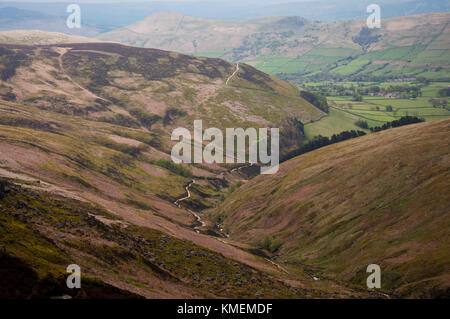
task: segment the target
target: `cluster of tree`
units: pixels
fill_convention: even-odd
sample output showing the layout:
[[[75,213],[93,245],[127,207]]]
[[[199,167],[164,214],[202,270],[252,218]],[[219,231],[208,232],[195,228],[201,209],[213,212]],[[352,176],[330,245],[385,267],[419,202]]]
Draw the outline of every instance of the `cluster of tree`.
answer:
[[[308,87],[309,90],[317,91],[321,94],[325,96],[352,96],[354,101],[362,101],[362,96],[373,95],[377,95],[384,96],[392,94],[396,95],[403,98],[416,98],[422,95],[422,85],[391,85],[387,87],[383,87],[376,85],[365,86],[361,83],[358,83],[358,85],[342,85],[330,83],[326,83],[321,85],[312,87]]]
[[[310,103],[326,113],[329,113],[329,107],[327,99],[324,96],[307,91],[300,91],[300,96]]]
[[[363,101],[363,99],[362,95],[358,94],[354,94],[352,98],[353,101],[359,102]]]
[[[373,132],[377,132],[385,130],[392,128],[408,125],[413,124],[424,122],[426,120],[413,116],[406,116],[399,119],[400,120],[395,120],[391,122],[386,123],[383,125],[379,127],[374,127],[369,129]]]
[[[413,86],[405,85],[389,85],[391,86],[385,88],[378,86],[375,85],[370,87],[364,91],[364,94],[376,94],[385,96],[386,95],[391,94],[395,94],[403,96],[407,98],[409,97],[414,98],[418,98],[416,97],[422,96],[422,91],[420,86],[412,85]]]
[[[441,97],[449,97],[450,95],[450,87],[446,87],[448,88],[443,88],[438,91],[438,96]]]
[[[363,27],[360,32],[358,36],[353,37],[352,40],[355,43],[360,45],[363,49],[367,49],[373,43],[374,43],[378,42],[381,37],[381,35],[374,35],[373,33],[373,29],[369,29],[368,27]]]
[[[164,125],[168,125],[173,123],[177,117],[178,118],[181,117],[186,116],[186,112],[179,110],[175,108],[170,108],[166,110],[163,120]]]
[[[425,84],[429,84],[431,80],[421,76],[419,77],[412,75],[408,75],[401,77],[397,75],[387,75],[375,76],[370,73],[364,74],[354,74],[343,76],[339,74],[333,74],[329,73],[330,69],[328,69],[321,72],[316,72],[312,74],[308,73],[287,74],[283,73],[277,74],[277,77],[279,77],[290,82],[298,83],[300,84],[306,81],[319,82],[323,81],[346,82],[394,82],[411,82],[416,81]],[[450,77],[443,77],[441,78],[433,78],[432,82],[450,82]],[[335,63],[334,68],[342,64],[339,63]],[[430,69],[429,72],[433,72],[437,70]],[[351,61],[352,57],[345,59]]]
[[[162,159],[158,160],[152,161],[152,165],[153,164],[166,169],[170,171],[175,174],[185,177],[189,178],[193,177],[193,173],[190,169],[179,164],[176,164],[170,160],[166,159]]]
[[[304,154],[323,147],[343,141],[362,136],[366,135],[366,133],[362,131],[357,131],[353,130],[351,131],[345,131],[338,134],[334,134],[331,138],[321,136],[321,135],[317,136],[312,140],[308,142],[302,146],[298,149],[288,153],[280,161],[286,161],[297,156]]]
[[[435,98],[429,100],[433,107],[442,107],[446,108],[448,104],[448,100],[446,99],[433,99]]]
[[[359,120],[355,122],[355,125],[361,128],[365,129],[369,129],[369,126],[367,121]]]

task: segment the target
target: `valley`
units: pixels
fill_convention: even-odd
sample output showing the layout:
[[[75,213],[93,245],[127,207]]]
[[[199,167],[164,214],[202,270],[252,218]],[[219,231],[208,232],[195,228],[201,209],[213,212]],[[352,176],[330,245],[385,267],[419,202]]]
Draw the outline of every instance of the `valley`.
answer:
[[[313,7],[324,9],[325,22],[296,16],[260,17],[258,12],[303,8],[304,4],[278,4],[241,12],[232,20],[196,17],[183,13],[151,10],[147,18],[139,8],[153,8],[153,4],[133,4],[127,16],[108,26],[106,17],[118,15],[112,11],[82,30],[61,33],[44,31],[64,28],[64,19],[55,13],[60,3],[48,14],[0,6],[0,21],[11,23],[0,30],[0,283],[0,299],[362,299],[447,298],[450,294],[450,214],[450,106],[450,13],[412,0],[420,14],[383,18],[381,29],[367,29],[365,20],[331,19],[333,7],[321,1],[304,12],[314,16]],[[206,162],[200,149],[210,146],[207,128],[218,128],[222,141],[215,134],[216,154],[229,161]],[[66,267],[74,263],[82,268],[83,289],[71,290],[65,285]],[[367,266],[375,264],[381,266],[381,289],[367,288]],[[229,139],[228,128],[254,129],[261,134],[252,140],[251,136]],[[189,160],[174,161],[173,150],[183,144],[189,145]],[[173,137],[179,127],[195,137],[187,143]],[[262,175],[268,157],[278,170]],[[36,30],[9,30],[17,25],[36,25]],[[264,155],[261,150],[262,141],[273,146]],[[279,156],[273,147],[279,130]],[[22,4],[22,8],[38,9],[32,4]],[[336,11],[341,17],[354,11]],[[245,160],[236,155],[240,146]],[[93,10],[86,21],[95,21]],[[401,8],[388,3],[395,13]],[[265,139],[259,129],[269,133]],[[157,2],[155,8],[167,6]]]
[[[296,116],[304,121],[321,116],[321,112],[297,95],[292,86],[244,65],[236,66],[217,59],[195,58],[158,50],[140,49],[113,44],[93,44],[31,46],[8,45],[2,48],[2,62],[11,61],[2,66],[0,134],[0,159],[2,182],[2,233],[0,244],[7,253],[3,258],[17,257],[37,273],[37,281],[62,277],[65,262],[78,263],[85,271],[85,275],[126,291],[145,297],[249,297],[257,295],[262,298],[277,297],[353,296],[369,294],[344,287],[329,289],[320,285],[303,286],[303,275],[287,280],[274,263],[252,253],[254,248],[229,240],[205,210],[212,208],[247,179],[246,166],[193,165],[183,166],[170,162],[170,130],[180,125],[192,125],[196,104],[204,115],[210,107],[224,112],[216,122],[212,116],[208,122],[224,128],[227,115],[235,123],[256,126],[273,121],[274,125],[285,117]],[[230,268],[235,281],[219,276],[231,284],[227,291],[217,277],[229,266],[216,264],[221,270],[212,277],[207,271],[216,271],[200,258],[211,259],[210,254],[216,254],[250,273],[259,273],[267,278],[266,288],[249,288],[250,279],[261,284],[261,279],[248,277]],[[166,257],[154,256],[155,244],[147,244],[135,237],[140,228],[144,239],[149,234],[161,236],[162,247],[173,241],[174,251],[168,249]],[[269,114],[251,108],[253,98],[274,110]],[[191,265],[181,261],[194,254],[199,249],[209,250]],[[89,226],[93,217],[104,235],[99,235]],[[226,80],[234,74],[232,82],[242,84],[239,89],[226,85]],[[234,115],[227,110],[238,105],[242,112]],[[15,239],[29,236],[32,245]],[[105,258],[117,260],[104,269]],[[143,58],[146,69],[135,68]],[[180,255],[179,247],[186,247],[186,254]],[[55,256],[67,256],[48,258],[51,250]],[[82,220],[87,220],[89,225],[81,226]],[[86,233],[91,233],[91,239],[86,241]],[[21,235],[24,230],[32,232]]]

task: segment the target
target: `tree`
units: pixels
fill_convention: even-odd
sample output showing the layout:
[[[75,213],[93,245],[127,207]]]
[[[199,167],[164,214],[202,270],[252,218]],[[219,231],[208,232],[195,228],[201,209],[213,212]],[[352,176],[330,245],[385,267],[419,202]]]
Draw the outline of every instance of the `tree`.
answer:
[[[445,88],[441,89],[438,92],[438,96],[441,97],[449,97],[450,95],[450,87]]]
[[[391,105],[387,105],[389,106],[386,106],[386,112],[393,112],[393,107]]]
[[[355,125],[359,127],[364,129],[368,129],[369,127],[368,123],[367,121],[359,120],[355,122]]]
[[[354,94],[353,97],[353,101],[359,102],[363,101],[363,97],[362,96],[358,94]]]
[[[326,113],[329,113],[329,107],[327,99],[324,96],[306,91],[301,91],[299,95],[310,103]]]

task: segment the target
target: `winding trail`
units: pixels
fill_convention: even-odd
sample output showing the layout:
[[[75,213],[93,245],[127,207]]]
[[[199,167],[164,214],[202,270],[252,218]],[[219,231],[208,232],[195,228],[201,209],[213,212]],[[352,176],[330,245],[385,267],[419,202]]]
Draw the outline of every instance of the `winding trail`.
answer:
[[[195,180],[193,180],[185,187],[186,193],[186,197],[184,197],[175,201],[174,204],[179,207],[181,208],[181,205],[179,203],[190,198],[191,197],[190,188],[191,188],[194,183],[195,185]]]
[[[226,86],[228,86],[229,81],[239,72],[239,63],[240,62],[236,63],[236,69],[232,75],[228,78],[226,82]]]
[[[201,217],[193,211],[189,209],[182,207],[180,203],[190,198],[191,198],[191,194],[190,189],[195,183],[195,180],[192,180],[185,188],[186,192],[186,196],[175,201],[174,204],[181,209],[185,209],[186,210],[194,216],[196,220],[202,226],[195,226],[194,229],[197,233],[200,233],[199,227],[206,227],[206,223],[202,221]],[[289,275],[289,272],[284,268],[278,264],[267,258],[264,259],[275,267],[284,272]],[[237,171],[246,167],[251,167],[255,165],[256,164],[252,163],[232,170],[230,172]],[[227,245],[229,245],[240,249],[240,247],[235,246],[222,239],[216,238],[214,238],[221,242]]]
[[[196,182],[197,181],[193,180],[187,184],[185,188],[186,194],[186,196],[177,200],[173,202],[178,208],[187,210],[188,212],[194,216],[196,220],[201,226],[198,226],[194,227],[194,230],[198,233],[200,227],[206,227],[206,223],[202,221],[202,219],[198,214],[191,210],[187,208],[182,206],[180,203],[190,198],[191,198],[191,193],[190,189]],[[255,163],[252,163],[229,170],[230,173],[234,172],[238,172],[245,168],[252,167],[256,164]],[[222,232],[221,230],[221,233],[227,237],[229,236]]]
[[[201,217],[193,211],[186,208],[182,207],[180,203],[190,198],[191,196],[190,188],[191,188],[194,183],[195,185],[195,180],[193,180],[185,187],[186,193],[187,195],[184,197],[175,201],[174,204],[181,209],[185,209],[186,210],[194,216],[196,220],[201,226],[195,226],[194,229],[197,233],[201,232],[199,230],[200,227],[205,227],[206,225],[206,223],[202,221]]]

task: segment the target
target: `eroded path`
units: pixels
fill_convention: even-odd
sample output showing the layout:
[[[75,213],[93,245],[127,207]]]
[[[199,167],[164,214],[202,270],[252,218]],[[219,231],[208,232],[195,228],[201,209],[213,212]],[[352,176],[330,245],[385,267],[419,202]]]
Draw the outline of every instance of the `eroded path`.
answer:
[[[228,78],[226,82],[226,86],[228,86],[229,82],[239,71],[239,63],[240,62],[236,63],[236,69],[232,75]]]
[[[205,227],[206,225],[202,220],[200,216],[191,210],[182,207],[180,203],[190,198],[191,198],[191,194],[190,189],[195,183],[195,180],[193,180],[185,187],[186,193],[186,197],[184,197],[175,201],[174,204],[181,209],[185,209],[186,210],[193,215],[196,220],[197,223],[201,225],[199,226],[194,227],[194,229],[198,234],[199,232],[199,227]]]

